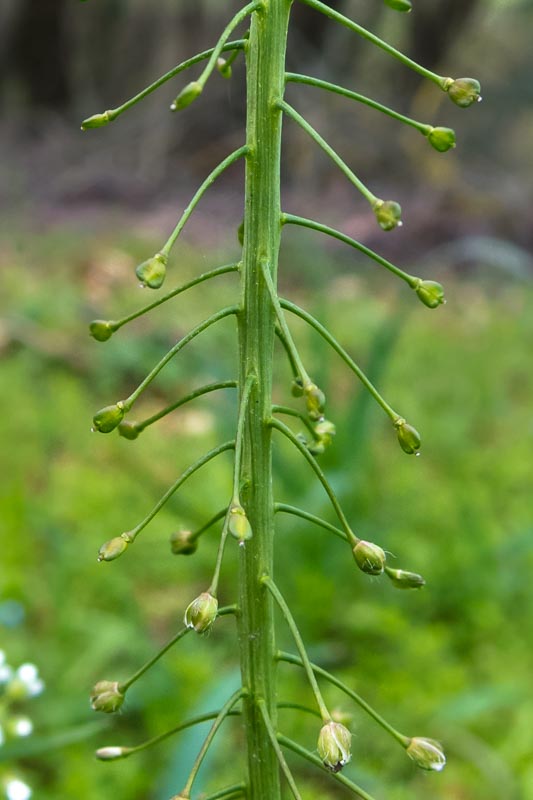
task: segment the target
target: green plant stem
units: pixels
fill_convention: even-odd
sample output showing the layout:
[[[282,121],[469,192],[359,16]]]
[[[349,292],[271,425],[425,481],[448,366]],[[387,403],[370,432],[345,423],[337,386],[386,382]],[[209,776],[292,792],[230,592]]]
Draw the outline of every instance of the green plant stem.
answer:
[[[279,327],[276,327],[275,333],[283,348],[285,352],[289,362],[294,379],[299,377],[298,367],[296,363],[292,352],[285,338],[283,333]]]
[[[446,79],[420,65],[392,46],[363,27],[318,0],[302,0],[303,3],[318,11],[333,20],[348,28],[382,49],[405,65],[424,77],[437,84],[441,89],[445,90]]]
[[[220,311],[215,313],[198,325],[169,350],[167,353],[149,373],[137,388],[123,403],[125,410],[129,411],[142,392],[146,389],[166,364],[184,347],[197,336],[216,322],[229,316],[238,314],[240,306],[234,305],[225,308]]]
[[[409,737],[404,736],[393,727],[358,694],[353,690],[333,675],[315,664],[311,663],[310,665],[313,672],[322,677],[342,691],[359,705],[368,714],[386,731],[405,748],[407,747],[410,741]],[[277,656],[278,660],[307,668],[300,658],[289,653],[281,652]]]
[[[272,412],[275,413],[287,415],[299,419],[302,423],[308,430],[315,439],[317,438],[316,433],[311,422],[305,415],[297,410],[290,407],[279,405],[272,405]]]
[[[313,708],[308,707],[297,703],[285,702],[277,703],[277,708],[281,710],[296,710],[304,712],[316,717],[321,718],[320,712]]]
[[[115,331],[135,319],[140,317],[148,312],[189,289],[205,281],[217,276],[240,270],[240,263],[234,263],[222,266],[200,275],[173,290],[164,296],[158,299],[139,310],[117,321],[111,320],[110,324]]]
[[[181,795],[189,797],[195,779],[205,756],[217,731],[224,720],[230,713],[233,707],[243,695],[243,689],[238,689],[223,706],[217,716],[207,736],[194,763]]]
[[[190,58],[176,66],[155,81],[139,93],[121,105],[103,113],[107,115],[109,122],[113,121],[121,114],[138,103],[181,72],[208,58],[212,55],[214,48],[211,48]],[[232,42],[227,42],[222,49],[223,51],[240,50],[244,49],[246,42],[243,38]]]
[[[207,177],[201,185],[187,207],[184,211],[178,223],[160,252],[161,256],[168,257],[170,251],[196,206],[207,190],[222,173],[232,164],[247,154],[249,147],[245,145],[239,148],[224,159]]]
[[[336,496],[325,475],[314,458],[305,447],[293,433],[289,427],[279,420],[273,419],[270,424],[274,428],[278,430],[285,435],[287,439],[292,442],[308,462],[321,482],[346,533],[346,537],[352,547],[360,540],[354,534]]]
[[[340,86],[314,77],[301,74],[288,72],[285,77],[287,82],[310,85],[315,87],[324,89],[333,93],[352,99],[373,109],[381,112],[394,119],[414,128],[424,135],[428,134],[433,126],[425,124],[399,113],[390,108],[363,95]]]
[[[165,654],[179,641],[192,630],[192,628],[184,627],[173,637],[151,658],[134,673],[131,677],[124,681],[119,683],[118,689],[123,694],[152,667]],[[217,613],[217,617],[223,616],[231,614],[236,614],[236,606],[233,605],[220,608]]]
[[[220,454],[228,450],[233,449],[235,445],[234,441],[229,441],[212,449],[188,468],[171,486],[145,518],[136,526],[131,530],[121,535],[129,542],[133,542],[137,536],[156,515],[163,506],[184,482],[199,469]]]
[[[340,344],[335,338],[317,319],[307,312],[291,302],[283,299],[280,303],[282,307],[288,310],[305,321],[321,335],[340,356],[347,365],[359,379],[372,396],[394,423],[400,417],[385,400],[367,377]]]
[[[299,375],[304,385],[311,383],[311,380],[304,366],[298,351],[295,345],[284,315],[279,302],[277,291],[269,271],[269,266],[267,262],[261,260],[261,269],[270,297],[277,318],[278,324],[282,332],[285,345],[290,354],[291,363],[295,365]]]
[[[207,530],[213,525],[221,519],[226,516],[227,512],[227,507],[219,511],[197,530],[193,533],[191,537],[191,541],[195,541]]]
[[[238,797],[246,796],[246,785],[243,783],[230,786],[206,796],[202,796],[202,800],[222,800],[223,797],[226,800],[232,800]]]
[[[319,758],[305,748],[282,734],[278,734],[278,741],[283,745],[326,772],[331,777],[348,788],[354,793],[365,800],[375,800],[371,795],[341,773],[333,773],[325,767]]]
[[[337,153],[323,138],[307,120],[306,120],[291,106],[285,100],[279,103],[281,109],[297,123],[322,149],[331,159],[365,198],[373,208],[379,200],[354,173]]]
[[[273,747],[275,751],[282,770],[285,776],[295,800],[301,800],[301,796],[299,792],[289,767],[286,761],[277,738],[276,733],[271,721],[264,703],[264,701],[260,700],[258,702],[259,709],[263,717],[264,723],[271,741]]]
[[[298,216],[284,213],[282,219],[282,224],[291,224],[311,229],[323,233],[339,240],[349,245],[363,253],[394,274],[403,280],[414,290],[419,283],[420,279],[405,272],[373,251],[369,248],[350,237],[335,229],[312,220]]]
[[[240,400],[238,421],[237,425],[236,436],[233,487],[233,503],[240,505],[240,487],[244,441],[245,424],[251,392],[257,380],[255,373],[247,376]]]
[[[345,541],[348,541],[346,533],[340,529],[315,515],[293,506],[282,503],[275,503],[275,512],[279,514],[279,512],[293,515],[306,520],[333,533],[337,536]]]
[[[267,588],[274,598],[284,617],[288,625],[302,660],[302,663],[306,672],[308,680],[318,706],[322,719],[325,724],[331,721],[331,716],[324,701],[313,671],[302,639],[295,621],[283,596],[272,579],[268,575],[262,577],[262,582]]]
[[[227,381],[221,381],[205,385],[197,389],[148,418],[139,423],[135,423],[135,426],[139,432],[142,432],[145,428],[154,423],[175,410],[195,399],[204,395],[221,389],[237,387],[237,382],[232,379]]]

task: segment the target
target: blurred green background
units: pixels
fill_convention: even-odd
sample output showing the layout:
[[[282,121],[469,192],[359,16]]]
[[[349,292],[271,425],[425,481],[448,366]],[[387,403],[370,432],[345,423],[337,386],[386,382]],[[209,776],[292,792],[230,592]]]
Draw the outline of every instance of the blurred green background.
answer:
[[[466,112],[455,108],[433,87],[423,86],[384,54],[297,6],[289,53],[290,67],[354,88],[421,120],[455,127],[460,145],[454,153],[435,154],[421,136],[348,101],[304,87],[288,87],[291,99],[376,193],[403,203],[405,227],[389,235],[379,233],[364,202],[295,126],[285,125],[284,208],[341,228],[413,273],[445,283],[448,304],[432,313],[407,288],[364,257],[307,231],[285,230],[280,275],[282,291],[326,322],[387,398],[423,435],[422,457],[406,458],[383,414],[319,338],[297,321],[292,326],[310,373],[325,390],[338,437],[321,460],[359,536],[376,540],[395,557],[394,564],[424,574],[428,584],[422,592],[401,593],[385,581],[361,576],[339,541],[291,517],[279,518],[276,574],[314,659],[350,684],[405,733],[442,739],[450,761],[441,776],[421,774],[375,724],[329,686],[323,686],[329,704],[353,713],[354,759],[345,772],[381,800],[533,800],[532,593],[533,548],[531,354],[533,335],[532,177],[531,2],[419,1],[410,17],[394,14],[380,2],[345,1],[333,4],[444,75],[474,74],[482,81],[484,102]],[[208,638],[187,637],[129,692],[123,714],[96,720],[86,698],[96,679],[125,679],[180,627],[184,608],[209,582],[216,549],[216,529],[206,533],[194,558],[171,556],[167,540],[173,529],[198,526],[227,502],[232,460],[224,455],[189,481],[119,562],[98,565],[95,554],[102,542],[137,524],[188,463],[232,434],[236,411],[232,391],[214,393],[164,419],[133,442],[89,433],[92,413],[129,393],[167,349],[193,325],[236,296],[236,277],[217,278],[125,328],[105,345],[89,339],[86,324],[95,317],[118,318],[147,302],[134,277],[134,266],[158,250],[201,179],[243,138],[242,64],[237,63],[231,85],[215,74],[202,100],[179,118],[168,113],[168,104],[185,81],[178,79],[107,129],[80,134],[79,120],[122,101],[183,58],[211,44],[236,2],[38,2],[12,0],[0,8],[2,182],[0,236],[0,428],[0,645],[12,666],[34,661],[47,686],[43,695],[20,707],[34,720],[34,734],[0,746],[0,776],[12,771],[32,787],[35,798],[166,800],[180,788],[207,729],[197,728],[124,763],[95,763],[91,752],[102,744],[136,744],[196,713],[216,708],[239,681],[233,619],[221,618]],[[233,168],[205,197],[172,254],[167,282],[169,289],[202,271],[238,258],[236,231],[242,217],[242,168]],[[164,370],[131,416],[140,420],[202,383],[235,376],[235,332],[227,320],[198,339]],[[335,521],[325,496],[300,456],[279,442],[275,453],[277,497]],[[197,792],[213,790],[240,776],[242,736],[237,722],[229,720],[200,775]],[[305,800],[348,796],[322,774],[291,758]],[[282,710],[281,729],[314,750],[318,726],[313,718]],[[280,699],[312,704],[302,674],[284,664],[280,667]],[[228,548],[220,602],[233,602],[236,584],[235,547]],[[276,355],[276,401],[290,402],[290,374],[280,351]],[[281,619],[278,634],[284,648],[294,650]]]

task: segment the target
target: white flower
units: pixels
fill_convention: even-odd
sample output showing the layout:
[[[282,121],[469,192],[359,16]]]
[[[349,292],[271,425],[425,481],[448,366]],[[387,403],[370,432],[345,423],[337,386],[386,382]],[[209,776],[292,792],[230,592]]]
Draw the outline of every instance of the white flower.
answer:
[[[33,724],[31,720],[27,717],[17,717],[13,722],[13,730],[15,735],[19,737],[25,737],[31,734],[33,730]]]
[[[16,677],[25,687],[29,697],[33,697],[38,695],[44,690],[44,682],[39,677],[37,668],[34,664],[28,663],[24,663],[16,670]]]
[[[18,779],[9,779],[5,785],[5,788],[7,800],[29,800],[32,794],[30,787],[22,781]]]

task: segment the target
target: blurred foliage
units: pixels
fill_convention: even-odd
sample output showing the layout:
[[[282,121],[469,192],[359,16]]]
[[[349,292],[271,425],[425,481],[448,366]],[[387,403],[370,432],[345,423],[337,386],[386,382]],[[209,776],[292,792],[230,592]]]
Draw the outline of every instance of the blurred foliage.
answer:
[[[445,282],[449,304],[431,313],[405,287],[341,247],[318,252],[311,234],[289,232],[284,245],[281,276],[285,293],[326,321],[392,402],[424,434],[421,458],[405,457],[387,420],[326,345],[298,321],[293,326],[312,375],[325,389],[338,434],[322,461],[359,535],[374,539],[396,556],[398,565],[424,574],[428,586],[420,592],[401,593],[383,579],[364,579],[341,542],[293,517],[278,518],[277,575],[315,660],[339,674],[407,734],[440,737],[450,760],[441,776],[420,774],[379,728],[333,688],[324,686],[328,702],[354,713],[354,759],[347,772],[377,796],[391,800],[533,800],[533,758],[530,642],[533,602],[529,581],[533,561],[531,467],[533,378],[528,366],[533,331],[528,256],[504,243],[456,240],[452,250],[428,252],[414,271]],[[187,637],[130,691],[122,715],[98,720],[88,709],[88,691],[97,678],[125,679],[178,629],[186,603],[206,587],[215,555],[216,530],[207,532],[195,557],[171,557],[168,545],[169,532],[182,525],[199,525],[226,503],[231,481],[230,458],[224,455],[187,483],[118,563],[96,563],[98,545],[136,523],[194,457],[229,436],[235,412],[232,390],[213,394],[169,416],[133,442],[89,433],[94,410],[125,395],[179,335],[233,295],[235,276],[219,278],[132,324],[103,346],[87,337],[85,324],[94,317],[117,317],[147,300],[132,277],[135,264],[158,247],[154,239],[128,233],[117,223],[90,233],[61,227],[31,237],[15,226],[2,232],[1,362],[0,543],[1,553],[0,638],[13,663],[36,661],[48,688],[32,705],[36,732],[11,755],[38,798],[119,796],[125,800],[166,800],[181,784],[206,729],[194,729],[149,752],[116,764],[95,764],[90,753],[96,745],[139,743],[197,712],[216,708],[236,682],[237,654],[232,618],[222,618],[208,638]],[[132,415],[139,419],[204,381],[234,376],[234,336],[230,322],[214,327],[169,365]],[[276,448],[277,497],[334,520],[326,498],[301,457],[280,441]],[[199,790],[218,787],[238,775],[242,746],[238,721],[229,721],[200,777]],[[210,254],[182,245],[169,273],[169,288],[205,268],[233,259],[237,243]],[[320,775],[291,757],[305,800],[345,796]],[[315,749],[318,724],[311,716],[281,710],[281,729]],[[281,698],[313,705],[304,678],[294,666],[280,665]],[[234,600],[236,548],[228,548],[220,602]],[[287,401],[290,377],[282,352],[277,354],[277,400]],[[467,252],[472,276],[460,278],[449,267]],[[507,251],[524,264],[522,272],[504,272]],[[283,647],[294,649],[281,620],[278,633]],[[483,266],[488,248],[494,254],[491,270]]]

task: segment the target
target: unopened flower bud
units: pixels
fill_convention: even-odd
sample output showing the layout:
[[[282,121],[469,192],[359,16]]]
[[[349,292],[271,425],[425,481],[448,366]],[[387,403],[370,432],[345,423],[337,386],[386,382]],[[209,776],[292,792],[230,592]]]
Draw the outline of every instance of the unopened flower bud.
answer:
[[[105,761],[111,760],[115,760],[123,757],[127,751],[127,749],[119,746],[106,746],[108,747],[103,747],[96,750],[95,755],[97,759]]]
[[[302,397],[304,393],[303,383],[300,377],[293,379],[291,386],[291,393],[293,397]]]
[[[324,394],[315,383],[309,383],[303,386],[303,390],[305,397],[308,416],[313,420],[319,421],[323,415],[326,399]]]
[[[418,589],[424,586],[426,582],[422,576],[418,574],[400,569],[395,569],[386,567],[385,571],[394,586],[400,589]]]
[[[96,683],[92,690],[90,697],[91,708],[96,711],[101,711],[107,713],[113,713],[120,709],[124,701],[125,695],[120,691],[118,682],[108,681],[103,681]]]
[[[481,89],[479,81],[475,79],[466,77],[468,78],[460,78],[455,80],[451,80],[445,88],[451,100],[460,107],[465,108],[470,106],[474,103],[482,100],[480,93]]]
[[[240,542],[243,542],[252,538],[253,534],[252,528],[244,510],[241,506],[235,505],[230,510],[229,514],[228,527],[230,534]]]
[[[417,430],[412,426],[407,423],[404,419],[396,420],[395,427],[396,427],[398,440],[402,449],[408,454],[413,454],[418,455],[421,444],[421,437]]]
[[[433,771],[441,771],[446,764],[446,758],[441,744],[435,740],[421,737],[413,737],[406,749],[407,755],[422,769]]]
[[[354,558],[359,569],[367,574],[374,575],[380,575],[384,570],[386,559],[386,555],[383,549],[374,543],[363,540],[359,540],[353,549]]]
[[[190,105],[201,93],[203,89],[202,84],[197,81],[187,84],[173,102],[169,108],[173,111],[180,110]]]
[[[418,279],[418,283],[414,287],[416,293],[421,302],[429,308],[436,308],[441,304],[445,304],[444,290],[441,284],[435,281]]]
[[[93,430],[103,433],[108,433],[114,430],[120,423],[124,417],[125,413],[123,401],[120,401],[114,405],[108,406],[103,408],[96,413],[93,418]]]
[[[185,624],[188,628],[192,628],[198,633],[203,633],[209,630],[216,619],[218,611],[218,600],[208,592],[204,592],[191,602],[187,608],[184,617]]]
[[[124,537],[120,536],[112,539],[104,543],[100,548],[98,554],[98,561],[111,561],[116,559],[124,553],[128,546],[129,542]]]
[[[330,421],[324,418],[317,422],[314,428],[315,433],[321,442],[326,446],[330,444],[332,439],[336,434],[336,426]]]
[[[167,256],[161,253],[157,253],[156,255],[138,265],[135,271],[138,278],[142,285],[153,289],[157,289],[161,287],[165,279],[166,273]]]
[[[306,440],[306,446],[309,452],[314,456],[322,455],[325,451],[326,447],[325,443],[321,440],[316,440],[308,443]]]
[[[394,10],[402,12],[410,12],[412,9],[412,5],[411,0],[384,0],[385,4]]]
[[[456,147],[456,138],[455,131],[452,129],[444,127],[432,127],[427,135],[427,139],[434,149],[440,152],[445,152]]]
[[[322,727],[319,736],[317,748],[319,756],[326,767],[334,773],[338,773],[351,759],[351,733],[345,726],[338,722],[331,721]]]
[[[100,320],[95,320],[90,323],[89,328],[90,335],[96,340],[102,342],[107,341],[111,337],[115,330],[115,328],[110,321]]]
[[[129,440],[133,440],[137,438],[141,432],[138,426],[134,421],[130,421],[124,420],[119,424],[118,428],[118,432],[120,436]]]
[[[379,225],[385,231],[389,231],[403,224],[401,220],[401,208],[400,204],[394,201],[388,201],[378,200],[373,207],[374,212]]]
[[[112,120],[108,111],[93,115],[83,121],[81,125],[81,130],[85,131],[89,129],[99,128],[107,125]]]
[[[194,539],[191,531],[187,530],[179,530],[172,533],[170,537],[170,547],[173,554],[189,555],[196,552],[198,545],[197,539]]]
[[[232,75],[232,69],[230,64],[228,64],[227,60],[221,57],[217,59],[216,65],[217,69],[223,78],[230,79]]]

